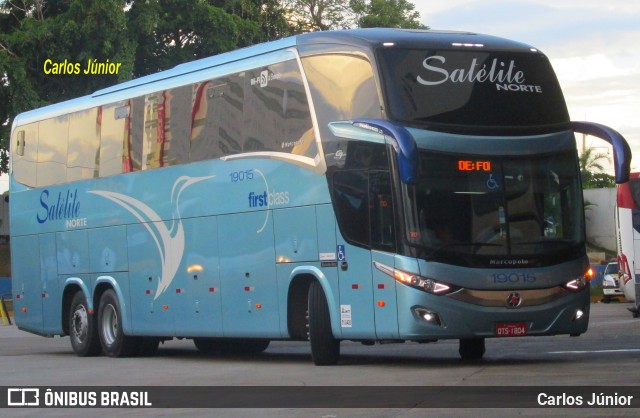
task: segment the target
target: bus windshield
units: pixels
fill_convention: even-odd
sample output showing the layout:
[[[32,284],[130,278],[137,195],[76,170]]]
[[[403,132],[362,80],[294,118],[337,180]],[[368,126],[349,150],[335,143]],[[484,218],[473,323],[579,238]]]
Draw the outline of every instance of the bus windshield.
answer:
[[[523,258],[523,264],[550,264],[559,255],[567,257],[584,243],[582,202],[576,158],[573,152],[527,158],[448,155],[421,150],[419,178],[416,185],[405,185],[405,192],[409,242],[421,248],[425,258],[461,265],[508,265],[515,258]]]
[[[418,127],[450,131],[467,129],[503,131],[507,129],[556,129],[570,120],[558,82],[546,56],[534,50],[527,52],[493,52],[477,47],[454,50],[443,50],[390,48],[379,49],[378,56],[380,61],[388,109],[393,120]]]

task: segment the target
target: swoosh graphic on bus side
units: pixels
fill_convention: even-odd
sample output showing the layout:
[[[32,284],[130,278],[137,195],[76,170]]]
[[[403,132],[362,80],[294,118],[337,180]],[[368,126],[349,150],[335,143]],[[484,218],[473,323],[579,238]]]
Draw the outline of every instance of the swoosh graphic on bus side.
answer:
[[[155,295],[154,300],[158,298],[170,285],[174,278],[183,257],[185,245],[185,238],[179,208],[179,199],[182,192],[188,187],[198,182],[210,179],[215,176],[197,177],[181,176],[174,183],[171,194],[172,219],[169,227],[154,210],[139,200],[123,194],[109,191],[91,191],[87,192],[100,196],[113,202],[124,208],[139,220],[149,233],[155,243],[161,263],[161,275]]]

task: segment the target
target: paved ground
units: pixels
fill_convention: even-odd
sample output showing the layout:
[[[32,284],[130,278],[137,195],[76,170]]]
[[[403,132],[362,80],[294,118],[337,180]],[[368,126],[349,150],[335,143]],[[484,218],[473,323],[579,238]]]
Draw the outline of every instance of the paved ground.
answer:
[[[79,358],[72,353],[68,338],[45,338],[22,332],[11,326],[0,327],[0,386],[242,386],[288,386],[297,395],[296,388],[308,386],[342,386],[346,387],[379,386],[479,387],[485,397],[487,389],[497,386],[565,386],[570,389],[579,386],[609,386],[615,391],[634,386],[638,390],[640,371],[640,319],[633,319],[626,309],[629,305],[624,303],[592,304],[590,330],[584,335],[575,339],[565,336],[535,338],[531,337],[487,340],[487,354],[481,363],[463,363],[458,359],[456,340],[423,345],[411,343],[368,347],[352,342],[342,342],[342,356],[339,366],[317,367],[312,364],[308,344],[299,342],[273,342],[266,352],[257,356],[226,356],[204,355],[196,351],[190,340],[176,340],[165,343],[154,358],[115,359],[103,357]],[[136,416],[197,416],[352,417],[476,416],[483,414],[500,416],[640,416],[640,410],[618,409],[523,409],[518,407],[506,409],[431,409],[413,408],[339,409],[331,406],[319,409],[275,408],[252,410],[250,397],[244,409],[148,409],[133,411]],[[100,416],[130,416],[132,411],[125,409],[96,410],[40,409],[0,410],[0,416],[84,416],[88,413]],[[261,393],[257,392],[255,399],[260,399]]]

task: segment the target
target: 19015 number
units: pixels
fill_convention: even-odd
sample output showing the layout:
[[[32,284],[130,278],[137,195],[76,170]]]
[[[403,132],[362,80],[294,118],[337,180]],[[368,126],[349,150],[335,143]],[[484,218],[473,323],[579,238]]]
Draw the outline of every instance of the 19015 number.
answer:
[[[241,182],[247,180],[251,180],[254,178],[254,174],[253,169],[249,169],[247,170],[243,170],[229,173],[231,182]]]
[[[534,283],[537,279],[535,273],[499,273],[491,275],[494,284],[513,283]]]

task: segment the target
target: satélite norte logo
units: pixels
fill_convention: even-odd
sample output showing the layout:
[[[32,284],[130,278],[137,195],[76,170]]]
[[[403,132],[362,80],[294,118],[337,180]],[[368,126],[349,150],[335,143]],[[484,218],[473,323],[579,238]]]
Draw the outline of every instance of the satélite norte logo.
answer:
[[[283,205],[288,204],[290,200],[288,191],[282,192],[274,191],[270,192],[265,191],[261,193],[250,192],[248,196],[249,204],[249,208],[262,207],[269,207]]]
[[[65,194],[61,191],[52,195],[48,189],[44,189],[40,195],[40,207],[36,215],[37,222],[43,224],[49,221],[64,220],[66,228],[74,228],[87,226],[87,218],[80,218],[80,202],[77,189],[68,189]]]
[[[427,72],[417,76],[417,82],[423,85],[430,86],[440,85],[447,82],[454,83],[488,83],[496,85],[496,91],[506,91],[532,93],[542,93],[542,86],[526,84],[525,75],[524,71],[518,69],[515,60],[511,60],[507,62],[495,58],[489,63],[480,64],[476,58],[473,59],[467,68],[446,68],[446,57],[435,55],[424,58],[422,65]]]

